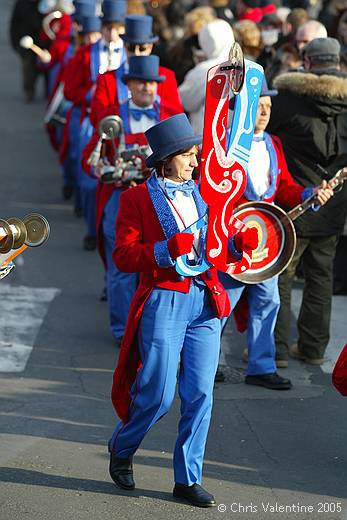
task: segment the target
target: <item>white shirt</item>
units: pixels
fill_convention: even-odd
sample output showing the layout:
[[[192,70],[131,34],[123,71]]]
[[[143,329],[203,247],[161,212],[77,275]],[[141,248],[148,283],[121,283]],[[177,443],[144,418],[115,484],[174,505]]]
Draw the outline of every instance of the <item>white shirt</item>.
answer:
[[[100,41],[100,57],[99,74],[102,74],[109,70],[113,70],[118,68],[121,64],[121,60],[123,52],[123,41],[120,37],[117,42],[112,42],[108,43],[102,38]],[[110,52],[104,48],[109,46]],[[118,49],[118,52],[115,50]]]
[[[266,192],[270,185],[271,180],[270,175],[270,157],[264,140],[260,141],[252,141],[248,166],[248,174],[251,180],[257,195],[262,196]],[[263,131],[255,136],[258,137],[263,137]]]
[[[182,191],[176,191],[174,200],[170,199],[167,201],[178,226],[180,232],[181,232],[199,219],[198,213],[194,199],[191,194],[188,198]],[[199,243],[200,231],[197,231],[194,235],[194,239],[193,246],[199,254]],[[187,255],[190,260],[196,260],[197,256],[192,248],[192,252]],[[159,183],[165,194],[164,186],[166,182],[162,179],[158,178]],[[166,179],[170,183],[179,185],[182,183],[173,181],[170,179]]]
[[[129,116],[129,120],[130,128],[132,133],[142,133],[146,131],[157,123],[158,122],[154,120],[149,118],[145,115],[142,116],[139,121],[135,120],[130,114]],[[153,104],[152,104],[147,107],[141,107],[137,105],[130,99],[129,102],[129,109],[132,108],[136,108],[141,110],[141,108],[149,108],[147,109],[153,108]]]

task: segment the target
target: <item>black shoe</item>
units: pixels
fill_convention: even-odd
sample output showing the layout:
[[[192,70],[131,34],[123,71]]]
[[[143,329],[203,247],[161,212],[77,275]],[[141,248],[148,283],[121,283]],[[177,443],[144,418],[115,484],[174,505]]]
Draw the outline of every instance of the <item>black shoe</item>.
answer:
[[[214,379],[215,383],[224,382],[225,382],[226,378],[226,376],[222,369],[218,368]]]
[[[100,296],[99,300],[102,302],[106,302],[107,300],[107,292],[106,288],[104,288]]]
[[[176,498],[186,499],[188,501],[193,505],[199,507],[212,507],[216,505],[215,498],[198,484],[194,484],[190,486],[182,484],[176,483],[173,490],[173,496]]]
[[[74,210],[74,215],[79,218],[83,216],[83,209],[78,207],[75,207]]]
[[[133,479],[133,473],[132,458],[128,458],[126,459],[122,458],[118,458],[113,452],[110,452],[110,459],[109,472],[112,479],[118,487],[122,489],[129,490],[133,490],[135,487],[135,483]]]
[[[73,187],[71,186],[69,186],[65,185],[67,186],[63,186],[62,190],[63,200],[70,200],[72,198],[73,192]]]
[[[270,373],[272,374],[248,375],[246,376],[245,381],[246,384],[261,386],[269,389],[278,390],[288,390],[292,388],[291,380],[282,377],[275,373]]]
[[[119,337],[116,337],[115,340],[115,345],[118,349],[119,348],[121,347],[122,339],[123,341],[123,336]]]
[[[95,250],[96,248],[96,236],[86,235],[83,240],[83,249],[89,251]]]

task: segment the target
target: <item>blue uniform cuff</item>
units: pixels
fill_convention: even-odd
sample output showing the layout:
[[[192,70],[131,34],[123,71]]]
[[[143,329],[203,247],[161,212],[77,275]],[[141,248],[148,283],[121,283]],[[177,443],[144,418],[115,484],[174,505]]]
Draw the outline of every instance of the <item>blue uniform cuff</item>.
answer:
[[[92,87],[87,93],[85,96],[85,101],[88,105],[89,104],[91,103],[92,95],[91,93],[92,89]]]
[[[233,235],[228,241],[228,248],[230,253],[235,259],[237,261],[241,260],[243,255],[242,254],[235,246],[234,239],[236,235]]]
[[[164,241],[156,242],[154,245],[154,255],[156,262],[159,267],[164,268],[172,267],[175,265],[175,261],[171,258],[168,247],[168,242],[169,241],[165,240]]]
[[[302,202],[303,202],[312,195],[313,195],[314,191],[314,188],[310,187],[306,187],[301,194],[301,198]],[[310,209],[313,211],[318,212],[321,207],[321,205],[313,202]]]

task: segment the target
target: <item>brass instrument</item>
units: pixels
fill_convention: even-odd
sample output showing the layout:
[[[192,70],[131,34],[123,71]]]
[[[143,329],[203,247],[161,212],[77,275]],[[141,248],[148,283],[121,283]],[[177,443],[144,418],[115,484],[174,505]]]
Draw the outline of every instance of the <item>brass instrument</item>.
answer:
[[[41,245],[48,239],[50,232],[50,227],[48,221],[40,214],[33,213],[26,216],[22,219],[16,218],[0,219],[0,279],[4,278],[14,268],[13,260],[23,252],[28,247],[37,247]]]
[[[88,164],[96,167],[101,155],[101,149],[103,140],[110,140],[112,144],[114,153],[115,160],[114,165],[106,165],[102,167],[100,182],[105,183],[117,183],[121,185],[128,184],[132,181],[139,182],[143,182],[146,178],[143,172],[144,168],[144,161],[148,154],[148,146],[134,146],[128,149],[125,144],[125,139],[122,119],[118,116],[107,116],[100,121],[99,128],[99,139],[93,151],[88,160]],[[117,146],[115,142],[117,138],[119,142]]]

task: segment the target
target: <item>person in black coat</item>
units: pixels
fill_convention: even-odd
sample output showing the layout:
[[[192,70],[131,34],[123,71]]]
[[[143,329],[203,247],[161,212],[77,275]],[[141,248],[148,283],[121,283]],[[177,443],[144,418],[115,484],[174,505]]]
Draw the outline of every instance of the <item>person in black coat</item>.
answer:
[[[316,38],[304,47],[304,72],[290,72],[277,77],[273,83],[280,93],[274,100],[272,114],[269,126],[270,132],[281,138],[289,169],[296,181],[303,186],[319,185],[323,179],[328,180],[341,168],[347,165],[347,75],[339,71],[339,60],[340,46],[335,38]],[[296,249],[292,262],[281,276],[279,281],[281,305],[275,332],[277,355],[277,359],[286,359],[290,355],[311,364],[322,364],[329,337],[333,273],[333,263],[337,240],[342,231],[346,215],[347,199],[347,184],[328,204],[317,212],[307,212],[295,222],[298,240]],[[302,258],[305,280],[305,284],[302,303],[298,320],[298,343],[289,347],[290,325],[290,303],[291,289],[296,267]]]
[[[17,0],[14,5],[10,21],[9,34],[12,47],[20,56],[22,67],[23,89],[26,101],[30,102],[34,99],[36,81],[39,74],[36,64],[37,57],[31,50],[27,50],[21,47],[19,43],[21,38],[26,35],[31,36],[37,45],[39,42],[39,36],[42,26],[43,15],[38,12],[38,0]]]

